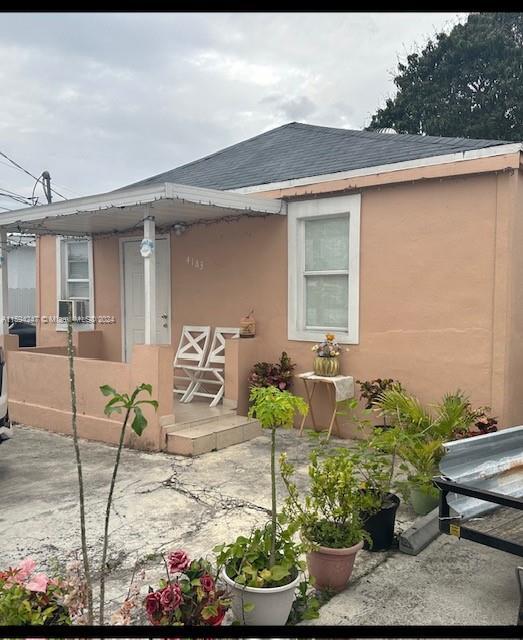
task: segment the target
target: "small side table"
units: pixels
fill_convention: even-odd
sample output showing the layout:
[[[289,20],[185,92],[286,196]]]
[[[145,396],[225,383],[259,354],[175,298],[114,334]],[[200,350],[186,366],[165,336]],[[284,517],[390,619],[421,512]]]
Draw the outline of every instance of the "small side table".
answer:
[[[304,384],[308,404],[313,426],[316,431],[317,427],[312,407],[312,401],[317,384],[322,383],[327,385],[329,396],[332,400],[333,404],[333,409],[329,425],[327,439],[330,438],[334,424],[336,424],[337,434],[340,435],[340,429],[338,424],[336,411],[338,402],[354,397],[354,377],[341,375],[329,377],[316,375],[311,371],[297,375],[297,377],[302,379]],[[300,437],[302,434],[307,416],[303,416],[300,428]],[[307,383],[311,383],[312,386],[310,390]]]

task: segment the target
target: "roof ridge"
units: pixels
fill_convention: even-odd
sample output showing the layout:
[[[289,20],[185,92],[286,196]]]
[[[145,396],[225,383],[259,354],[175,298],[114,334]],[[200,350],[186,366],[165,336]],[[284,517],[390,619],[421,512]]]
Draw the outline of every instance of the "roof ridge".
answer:
[[[217,156],[231,150],[240,145],[254,140],[267,134],[290,126],[295,124],[299,124],[301,123],[291,122],[279,126],[247,139],[238,142],[216,151],[212,153],[189,162],[182,165],[179,165],[173,169],[166,170],[148,178],[145,180],[151,180],[159,177],[166,173],[170,173],[174,170],[190,167],[190,166]],[[126,186],[132,186],[131,184]]]
[[[370,130],[372,131],[353,129],[346,129],[339,127],[332,127],[298,122],[288,123],[289,126],[295,125],[295,128],[310,128],[322,129],[324,133],[341,136],[346,132],[353,136],[357,137],[372,138],[378,136],[387,136],[396,135],[419,141],[424,141],[433,144],[437,144],[442,140],[453,140],[466,141],[473,140],[484,142],[498,142],[501,144],[510,144],[510,141],[494,139],[476,138],[468,138],[456,136],[436,136],[416,134],[406,133],[399,133],[393,134]]]

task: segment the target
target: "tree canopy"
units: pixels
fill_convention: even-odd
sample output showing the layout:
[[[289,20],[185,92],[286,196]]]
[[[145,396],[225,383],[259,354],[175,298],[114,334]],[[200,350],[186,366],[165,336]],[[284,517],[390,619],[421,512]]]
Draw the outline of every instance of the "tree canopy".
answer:
[[[422,51],[408,56],[405,63],[398,63],[398,72],[394,79],[397,90],[396,97],[387,99],[384,108],[378,109],[367,130],[392,127],[399,133],[408,133],[444,136],[523,141],[523,13],[471,13],[465,23],[454,26],[450,33],[440,33],[430,40]]]

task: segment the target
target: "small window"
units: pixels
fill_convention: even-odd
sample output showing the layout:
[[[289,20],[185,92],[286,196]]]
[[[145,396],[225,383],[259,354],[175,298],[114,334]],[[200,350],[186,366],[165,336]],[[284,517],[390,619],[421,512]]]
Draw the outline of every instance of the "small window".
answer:
[[[57,246],[57,259],[58,319],[57,328],[63,329],[66,322],[69,309],[71,306],[75,325],[85,328],[92,328],[88,319],[94,314],[92,278],[92,244],[90,240],[71,240],[59,239]]]
[[[360,195],[337,197],[289,203],[288,213],[289,229],[289,339],[317,341],[325,331],[335,331],[339,340],[346,343],[356,343],[358,339],[359,244]]]

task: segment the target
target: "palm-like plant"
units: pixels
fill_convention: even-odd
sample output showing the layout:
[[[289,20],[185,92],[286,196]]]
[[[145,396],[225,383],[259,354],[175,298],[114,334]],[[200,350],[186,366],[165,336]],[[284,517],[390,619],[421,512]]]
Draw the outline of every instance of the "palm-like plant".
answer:
[[[395,425],[412,434],[418,434],[427,440],[438,439],[450,439],[468,429],[474,423],[474,416],[467,396],[460,390],[444,396],[441,402],[433,406],[432,410],[423,406],[415,396],[409,395],[406,391],[397,389],[389,389],[380,394],[375,404],[380,411],[391,416]]]
[[[377,443],[382,445],[383,450],[395,451],[404,462],[399,468],[408,473],[408,483],[398,483],[400,489],[406,498],[412,485],[427,493],[433,493],[432,478],[438,471],[439,464],[444,452],[443,443],[468,430],[475,420],[468,397],[460,390],[444,396],[441,402],[429,408],[425,407],[417,398],[400,389],[391,389],[383,392],[375,402],[377,408],[391,417],[393,424],[393,430],[377,438]]]

